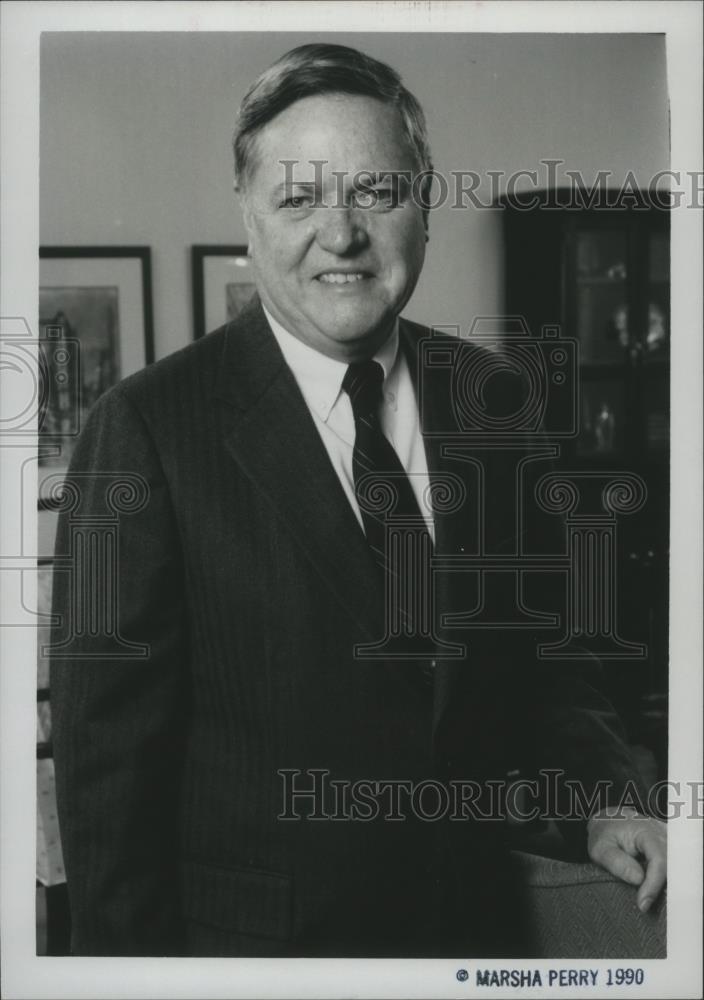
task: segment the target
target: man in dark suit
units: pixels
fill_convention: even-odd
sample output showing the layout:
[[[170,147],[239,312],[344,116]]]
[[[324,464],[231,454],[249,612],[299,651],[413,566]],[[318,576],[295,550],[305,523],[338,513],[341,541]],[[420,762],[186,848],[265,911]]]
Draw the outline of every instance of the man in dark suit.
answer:
[[[428,232],[424,195],[431,163],[422,111],[391,68],[345,47],[312,45],[289,52],[254,84],[243,101],[235,141],[236,172],[259,294],[237,320],[114,387],[96,403],[74,454],[56,552],[75,555],[75,574],[57,573],[53,609],[62,616],[51,678],[57,789],[73,926],[73,952],[88,955],[361,955],[522,954],[530,950],[521,919],[520,887],[503,841],[504,818],[487,805],[487,792],[514,767],[563,769],[590,793],[600,779],[610,782],[610,799],[588,822],[563,824],[574,846],[640,888],[639,900],[646,907],[665,881],[661,823],[648,817],[613,818],[610,810],[634,771],[611,709],[573,666],[554,671],[537,661],[530,630],[444,628],[442,617],[477,604],[475,573],[429,572],[430,560],[463,552],[515,552],[516,454],[483,441],[464,452],[442,449],[441,435],[459,430],[446,378],[427,372],[422,361],[430,332],[398,318],[421,272]],[[459,814],[433,821],[428,797],[464,782]],[[505,407],[517,390],[509,378],[498,376],[486,406]],[[494,491],[483,513],[477,500],[478,467]],[[115,616],[109,629],[90,624],[98,606]],[[98,547],[108,562],[104,578],[89,568]],[[503,596],[483,596],[499,622]],[[102,529],[120,508],[118,533]],[[71,530],[78,521],[90,525],[91,537]]]

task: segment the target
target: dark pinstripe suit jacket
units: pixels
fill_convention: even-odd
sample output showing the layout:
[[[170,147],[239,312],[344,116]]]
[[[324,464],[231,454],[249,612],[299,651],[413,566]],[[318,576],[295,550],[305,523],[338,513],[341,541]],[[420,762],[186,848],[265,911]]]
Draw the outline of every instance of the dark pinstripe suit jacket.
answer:
[[[326,769],[334,779],[498,779],[520,760],[563,768],[588,783],[600,777],[623,783],[631,766],[609,706],[570,669],[549,677],[536,666],[525,634],[495,630],[472,635],[465,663],[439,662],[430,688],[418,668],[403,662],[354,659],[353,646],[382,637],[383,594],[364,539],[301,396],[256,300],[237,321],[122,382],[96,403],[75,452],[71,472],[138,473],[148,483],[148,503],[120,519],[118,557],[119,630],[124,640],[150,645],[149,658],[102,658],[109,641],[86,631],[72,640],[71,658],[54,660],[51,679],[57,788],[76,954],[414,955],[518,952],[520,900],[495,822],[282,820],[282,769]],[[501,545],[514,484],[501,451],[482,453],[496,493],[483,515],[489,544]],[[437,515],[437,550],[451,553],[474,544],[476,481],[461,515]],[[105,480],[79,479],[81,516],[105,512]],[[440,587],[442,609],[467,608],[475,598],[452,573]],[[67,573],[56,573],[53,608],[67,620],[78,597]],[[423,399],[426,428],[450,419],[446,386]],[[467,476],[474,466],[445,456],[431,438],[426,439],[431,479],[442,466]],[[402,321],[401,340],[410,357],[424,330]],[[61,515],[57,553],[69,548],[69,516]]]

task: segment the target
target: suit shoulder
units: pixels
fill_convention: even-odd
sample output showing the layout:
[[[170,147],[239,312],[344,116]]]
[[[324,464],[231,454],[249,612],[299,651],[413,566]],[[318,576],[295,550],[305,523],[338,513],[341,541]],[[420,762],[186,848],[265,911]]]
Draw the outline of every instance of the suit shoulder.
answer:
[[[168,405],[170,399],[175,402],[206,392],[215,383],[225,342],[227,325],[218,329],[122,379],[103,394],[92,408],[98,411],[108,411],[127,403],[144,415]]]
[[[404,317],[400,321],[400,333],[407,338],[409,342],[415,344],[422,340],[432,336],[433,332],[430,328]]]
[[[187,345],[121,380],[115,388],[121,394],[135,401],[176,384],[195,379],[214,378],[218,372],[228,326],[223,326],[202,338]]]

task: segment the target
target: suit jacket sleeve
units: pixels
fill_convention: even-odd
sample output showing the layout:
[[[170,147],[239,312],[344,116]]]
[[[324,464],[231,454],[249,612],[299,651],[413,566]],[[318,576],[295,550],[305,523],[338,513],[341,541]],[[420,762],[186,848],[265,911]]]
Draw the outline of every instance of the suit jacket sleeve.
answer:
[[[543,660],[537,652],[540,642],[554,641],[554,636],[529,632],[523,637],[525,653],[535,666],[526,676],[530,689],[521,693],[530,709],[526,721],[529,732],[526,744],[533,749],[533,767],[545,772],[556,772],[555,778],[546,782],[550,787],[546,808],[562,818],[558,825],[569,846],[576,855],[586,856],[586,819],[601,808],[625,802],[629,795],[645,807],[647,793],[629,747],[626,733],[620,718],[603,692],[605,671],[609,668],[585,648],[582,660]],[[553,516],[541,527],[541,554],[548,554],[563,550],[566,525],[561,515]],[[546,590],[550,594],[549,607],[558,607],[560,602],[556,588],[564,587],[564,582],[552,574]],[[530,444],[535,448],[550,442],[546,436],[538,435]],[[542,473],[557,472],[555,464],[543,463]]]
[[[536,752],[534,762],[543,772],[545,789],[550,788],[545,806],[559,817],[558,826],[573,852],[584,856],[586,849],[586,820],[595,812],[607,805],[627,804],[646,807],[647,795],[629,748],[625,731],[615,710],[599,689],[598,663],[591,669],[577,666],[573,663],[558,663],[551,667],[538,667],[533,702],[535,713],[532,720]],[[549,771],[555,772],[554,779],[544,776]]]
[[[130,477],[140,476],[146,492],[139,509],[118,515],[116,572],[106,571],[91,579],[88,560],[73,560],[70,571],[54,573],[53,613],[61,616],[53,641],[70,640],[67,647],[52,651],[51,696],[58,807],[71,908],[73,954],[86,955],[154,955],[178,953],[180,933],[177,866],[178,806],[186,693],[187,630],[179,540],[164,473],[146,424],[120,385],[98,400],[79,439],[67,478],[77,489],[79,504],[73,513],[60,515],[56,551],[59,557],[70,554],[72,522],[79,525],[92,516],[106,517],[106,488]],[[82,603],[94,593],[108,595],[112,586],[117,599],[117,628],[122,641],[148,646],[148,654],[136,657],[115,642],[108,629],[72,628],[67,624],[83,614]]]

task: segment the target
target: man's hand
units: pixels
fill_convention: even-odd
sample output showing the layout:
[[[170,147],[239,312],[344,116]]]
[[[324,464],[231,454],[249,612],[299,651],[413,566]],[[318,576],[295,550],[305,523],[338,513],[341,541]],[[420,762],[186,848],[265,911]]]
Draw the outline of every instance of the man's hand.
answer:
[[[629,810],[625,815],[623,810],[608,807],[591,817],[587,826],[588,842],[587,847],[590,859],[623,881],[640,887],[637,896],[638,907],[643,913],[648,910],[665,885],[667,858],[667,825],[656,818],[644,816]]]

